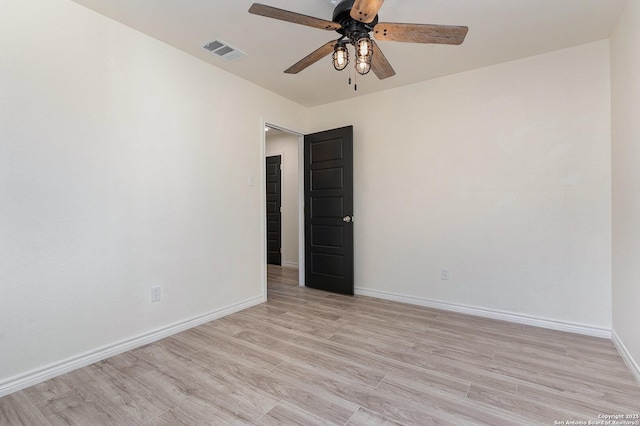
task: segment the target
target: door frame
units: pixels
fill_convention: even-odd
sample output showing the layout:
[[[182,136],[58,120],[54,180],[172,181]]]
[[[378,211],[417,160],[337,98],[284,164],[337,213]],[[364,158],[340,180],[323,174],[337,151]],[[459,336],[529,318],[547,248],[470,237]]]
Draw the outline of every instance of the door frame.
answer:
[[[298,282],[301,287],[305,287],[305,252],[304,217],[304,133],[300,131],[276,124],[272,121],[263,119],[261,125],[261,155],[262,159],[261,164],[260,181],[262,189],[266,184],[266,133],[264,129],[268,127],[282,131],[297,136],[298,140],[298,204],[298,265],[299,271]],[[267,294],[267,278],[266,271],[267,265],[266,246],[267,242],[266,227],[266,194],[264,190],[261,193],[262,229],[262,243],[263,281],[263,286],[265,298]]]

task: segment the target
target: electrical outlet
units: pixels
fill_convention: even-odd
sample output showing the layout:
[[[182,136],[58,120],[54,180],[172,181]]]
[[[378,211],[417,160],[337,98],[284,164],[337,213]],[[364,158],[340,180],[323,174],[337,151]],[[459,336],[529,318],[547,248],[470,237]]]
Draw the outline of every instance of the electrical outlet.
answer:
[[[159,302],[161,299],[161,288],[160,286],[156,286],[151,288],[151,302]]]
[[[450,276],[450,272],[449,269],[445,268],[441,268],[441,280],[449,280]]]

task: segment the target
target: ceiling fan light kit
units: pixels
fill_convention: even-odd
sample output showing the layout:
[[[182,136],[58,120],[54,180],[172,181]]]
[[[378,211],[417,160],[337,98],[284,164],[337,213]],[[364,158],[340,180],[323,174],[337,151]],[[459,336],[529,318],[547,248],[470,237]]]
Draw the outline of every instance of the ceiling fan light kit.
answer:
[[[389,41],[460,45],[464,40],[469,28],[462,26],[393,23],[378,23],[378,12],[385,0],[328,0],[332,4],[337,4],[334,10],[332,21],[325,20],[257,3],[250,6],[249,13],[325,30],[338,32],[341,36],[336,40],[327,43],[287,69],[285,73],[296,74],[331,53],[334,68],[339,71],[344,70],[349,63],[348,44],[352,45],[355,52],[355,70],[363,76],[373,69],[375,75],[382,80],[396,74],[388,61],[369,33],[373,32],[374,39]]]

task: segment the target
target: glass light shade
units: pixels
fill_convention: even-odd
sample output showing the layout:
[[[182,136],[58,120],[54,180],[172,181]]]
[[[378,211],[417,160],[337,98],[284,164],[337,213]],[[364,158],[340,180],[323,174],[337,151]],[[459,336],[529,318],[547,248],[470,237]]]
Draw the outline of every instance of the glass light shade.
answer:
[[[359,74],[364,75],[368,73],[370,71],[371,67],[371,57],[360,57],[360,55],[357,59],[356,66],[355,65],[356,70]]]
[[[356,57],[371,57],[373,53],[373,48],[372,43],[369,37],[363,37],[358,40],[356,46]]]
[[[336,70],[341,70],[345,69],[349,62],[347,46],[341,44],[337,44],[334,50],[333,57],[333,65]]]

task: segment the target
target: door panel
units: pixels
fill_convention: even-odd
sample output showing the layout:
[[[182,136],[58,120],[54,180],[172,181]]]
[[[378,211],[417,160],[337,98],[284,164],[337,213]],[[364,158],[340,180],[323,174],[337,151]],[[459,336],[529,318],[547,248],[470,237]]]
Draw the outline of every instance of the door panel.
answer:
[[[267,264],[281,265],[282,261],[281,250],[281,172],[281,156],[271,156],[266,158],[266,203],[267,225]]]
[[[339,293],[352,295],[354,291],[353,260],[353,224],[351,220],[353,213],[353,127],[349,126],[305,136],[305,284],[309,287]],[[348,222],[343,220],[346,216],[350,217]]]
[[[326,246],[327,247],[342,247],[344,244],[344,226],[325,226],[317,225],[312,228],[311,244],[316,247]]]
[[[315,190],[326,189],[341,189],[344,185],[344,180],[343,176],[344,172],[341,168],[331,168],[333,169],[319,170],[315,170],[311,172],[311,179],[312,183],[311,185]]]

